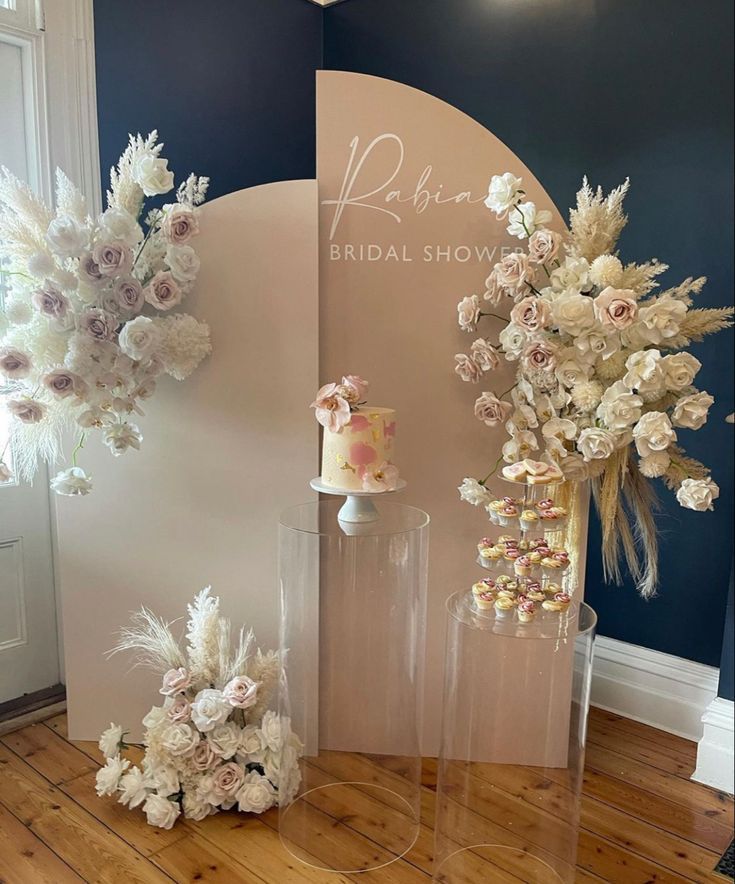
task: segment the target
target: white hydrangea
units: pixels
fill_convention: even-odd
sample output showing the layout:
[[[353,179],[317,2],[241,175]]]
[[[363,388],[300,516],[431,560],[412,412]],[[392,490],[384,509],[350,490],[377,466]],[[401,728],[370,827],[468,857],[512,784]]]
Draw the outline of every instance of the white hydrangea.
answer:
[[[185,380],[212,350],[209,326],[186,314],[178,314],[164,318],[158,318],[154,321],[163,334],[159,354],[164,370],[177,380]]]
[[[620,284],[623,274],[623,267],[622,263],[618,257],[613,255],[600,255],[590,264],[589,277],[592,283],[600,288],[604,288],[609,286],[616,287]]]

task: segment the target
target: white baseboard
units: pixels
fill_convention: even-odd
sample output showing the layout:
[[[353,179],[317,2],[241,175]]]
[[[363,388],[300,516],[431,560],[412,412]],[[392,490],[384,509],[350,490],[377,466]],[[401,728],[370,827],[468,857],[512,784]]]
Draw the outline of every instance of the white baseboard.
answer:
[[[597,636],[592,681],[591,701],[593,705],[694,741],[699,741],[703,733],[703,715],[717,695],[719,669],[603,636]]]
[[[735,756],[735,724],[734,711],[735,703],[717,696],[709,705],[702,718],[704,732],[698,746],[697,767],[691,779],[732,794],[735,790],[734,782]]]

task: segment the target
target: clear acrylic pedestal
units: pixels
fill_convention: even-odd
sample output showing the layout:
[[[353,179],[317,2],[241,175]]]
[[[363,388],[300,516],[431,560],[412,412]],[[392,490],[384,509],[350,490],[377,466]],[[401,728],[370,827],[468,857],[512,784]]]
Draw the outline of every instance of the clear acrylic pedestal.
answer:
[[[596,615],[588,605],[574,603],[564,613],[544,613],[530,624],[474,609],[471,593],[461,592],[449,597],[442,743],[438,774],[434,881],[443,884],[468,884],[509,881],[548,884],[574,881]]]
[[[356,873],[383,867],[404,855],[414,844],[419,832],[421,781],[421,673],[424,651],[429,516],[416,508],[376,499],[378,518],[365,524],[339,522],[340,501],[305,504],[286,511],[281,518],[279,537],[279,575],[281,599],[281,648],[285,658],[280,694],[280,710],[306,745],[301,763],[302,783],[294,799],[280,808],[279,829],[283,846],[298,860],[324,872]]]

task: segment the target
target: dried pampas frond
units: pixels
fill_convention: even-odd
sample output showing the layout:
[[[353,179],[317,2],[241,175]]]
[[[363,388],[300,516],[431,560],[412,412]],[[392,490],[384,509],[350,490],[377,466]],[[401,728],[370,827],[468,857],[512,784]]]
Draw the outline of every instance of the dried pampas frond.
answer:
[[[248,668],[247,673],[252,680],[259,683],[258,696],[257,702],[250,712],[256,718],[264,713],[269,706],[271,698],[277,687],[281,671],[281,661],[280,654],[272,650],[265,653],[258,649]]]
[[[735,311],[731,306],[724,308],[701,308],[689,310],[679,330],[679,334],[674,338],[668,340],[665,345],[667,349],[677,349],[685,347],[694,342],[701,342],[705,336],[716,333],[733,326],[732,318]]]
[[[659,580],[658,549],[658,539],[655,518],[655,513],[658,508],[658,501],[652,484],[643,477],[631,452],[623,489],[628,509],[635,522],[635,544],[632,551],[626,546],[625,550],[627,563],[636,580],[638,590],[643,598],[648,599],[655,596]]]
[[[680,446],[672,444],[667,450],[671,458],[671,464],[662,478],[662,480],[668,489],[675,492],[686,478],[700,479],[707,478],[710,474],[710,470],[700,462],[688,456]]]
[[[574,257],[584,257],[590,262],[600,255],[614,253],[617,241],[627,221],[627,217],[622,210],[622,205],[629,188],[629,178],[605,197],[600,186],[593,192],[585,175],[581,188],[578,192],[576,209],[570,210],[570,225],[571,237],[569,251]]]
[[[613,453],[602,476],[593,481],[593,493],[599,516],[602,530],[602,550],[603,572],[606,581],[620,584],[622,580],[619,558],[620,537],[616,529],[621,492],[627,465],[627,451],[622,449]]]
[[[219,598],[210,596],[211,587],[207,587],[195,596],[194,603],[186,605],[189,617],[186,629],[187,649],[190,671],[194,679],[214,683],[218,675],[220,655]]]
[[[621,279],[617,284],[619,288],[633,291],[640,297],[644,297],[659,286],[655,279],[668,270],[669,266],[653,258],[651,261],[640,264],[630,263],[624,269]]]
[[[56,168],[56,204],[58,216],[70,216],[79,223],[84,225],[87,215],[87,207],[85,198],[81,192],[60,168]]]
[[[693,302],[691,295],[699,295],[707,281],[707,277],[697,277],[699,278],[688,277],[676,286],[670,288],[660,292],[660,296],[666,295],[677,301],[678,299],[690,307]]]
[[[186,659],[170,628],[171,624],[158,617],[143,606],[140,611],[132,615],[130,626],[122,627],[119,631],[119,640],[112,650],[108,652],[108,657],[123,651],[138,651],[135,666],[144,666],[152,669],[165,671],[186,666]]]
[[[222,679],[224,683],[246,671],[248,662],[251,655],[255,641],[255,635],[252,629],[247,630],[247,632],[244,627],[240,629],[238,645],[227,665],[226,669],[222,670]]]

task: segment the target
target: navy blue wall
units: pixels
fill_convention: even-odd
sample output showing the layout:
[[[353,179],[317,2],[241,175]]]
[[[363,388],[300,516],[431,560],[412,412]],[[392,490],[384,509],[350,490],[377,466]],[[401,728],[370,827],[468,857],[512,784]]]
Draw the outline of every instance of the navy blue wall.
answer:
[[[706,274],[711,279],[700,300],[702,306],[732,304],[732,54],[733,8],[731,0],[709,0],[705,9],[687,0],[566,0],[560,3],[529,0],[350,0],[325,11],[324,68],[356,71],[399,80],[433,94],[468,112],[506,142],[535,172],[559,207],[570,205],[583,173],[607,189],[630,175],[634,187],[626,205],[632,218],[621,243],[625,259],[643,260],[655,256],[672,265],[665,281]],[[730,332],[693,348],[704,364],[698,383],[718,398],[707,426],[698,433],[681,432],[681,439],[693,455],[710,464],[723,492],[716,513],[698,514],[682,510],[662,487],[661,542],[662,587],[659,598],[647,603],[638,599],[632,586],[606,587],[602,583],[598,527],[593,524],[589,544],[588,598],[599,613],[601,633],[716,666],[720,663],[723,621],[732,559],[733,467],[733,428],[723,420],[732,409],[733,345]]]
[[[191,171],[212,176],[210,197],[271,181],[313,177],[315,161],[314,70],[320,66],[322,12],[317,6],[293,0],[146,0],[94,0],[100,145],[103,180],[125,145],[128,132],[146,133],[157,127],[177,178]]]

